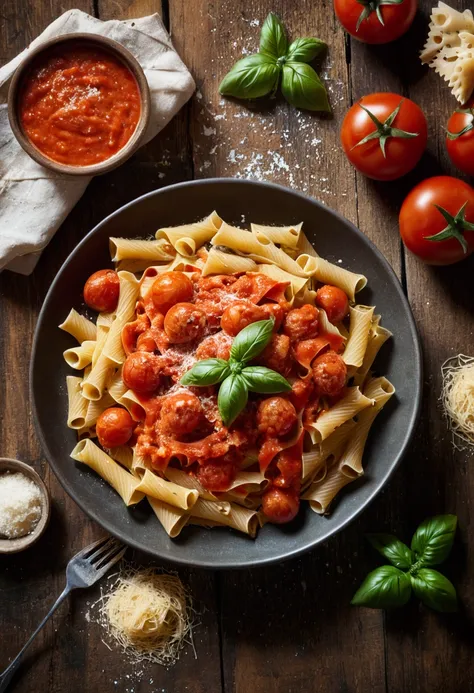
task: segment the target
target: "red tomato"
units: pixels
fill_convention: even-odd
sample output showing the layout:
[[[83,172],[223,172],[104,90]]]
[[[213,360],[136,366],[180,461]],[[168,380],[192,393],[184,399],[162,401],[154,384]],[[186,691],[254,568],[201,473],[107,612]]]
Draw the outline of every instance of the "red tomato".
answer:
[[[437,265],[448,265],[462,260],[474,251],[474,189],[466,183],[456,178],[445,176],[439,176],[425,180],[414,188],[406,198],[402,206],[399,219],[401,236],[407,248],[426,263]],[[435,205],[444,209],[454,221],[450,224]],[[446,231],[445,237],[438,240],[428,238]]]
[[[381,44],[394,41],[407,32],[413,21],[417,10],[417,0],[401,0],[397,3],[393,0],[334,0],[334,7],[337,17],[346,31],[361,41],[372,44]]]
[[[96,272],[89,277],[84,287],[84,299],[87,305],[92,309],[98,312],[110,312],[116,309],[118,302],[120,290],[120,281],[116,272],[109,269],[105,269]]]
[[[452,115],[448,122],[446,142],[447,150],[451,160],[458,169],[470,176],[474,176],[474,99],[471,99],[463,109],[457,109]]]
[[[413,101],[396,94],[387,92],[368,95],[352,106],[344,119],[341,131],[341,142],[347,157],[357,170],[371,178],[383,181],[391,181],[405,175],[415,167],[425,150],[427,142],[427,122],[423,112]],[[380,122],[378,127],[361,105],[367,109]],[[365,138],[375,133],[379,130],[379,136],[364,142]],[[401,137],[398,131],[417,136]],[[385,122],[396,113],[391,123]],[[385,140],[385,156],[382,148]]]
[[[151,287],[151,294],[153,302],[156,308],[165,313],[169,308],[177,303],[187,302],[192,299],[194,289],[191,281],[183,272],[174,271],[163,274],[156,279]]]
[[[316,292],[316,303],[320,308],[324,309],[331,323],[337,323],[343,320],[349,311],[349,306],[348,299],[344,291],[337,287],[329,285],[325,285]]]
[[[127,410],[117,407],[107,409],[98,417],[96,425],[96,431],[99,442],[104,448],[113,448],[127,443],[132,434],[135,423]]]
[[[142,394],[149,394],[155,391],[158,387],[160,383],[160,375],[162,366],[162,362],[159,356],[145,351],[136,351],[128,356],[123,366],[122,375],[123,380],[126,386],[136,392]]]

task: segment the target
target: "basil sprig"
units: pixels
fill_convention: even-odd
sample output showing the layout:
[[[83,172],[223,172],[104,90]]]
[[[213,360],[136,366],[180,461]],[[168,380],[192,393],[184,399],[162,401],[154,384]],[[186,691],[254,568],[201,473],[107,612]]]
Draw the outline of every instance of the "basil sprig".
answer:
[[[189,386],[207,386],[220,384],[218,396],[218,407],[223,423],[227,426],[231,425],[247,404],[249,391],[262,394],[275,394],[291,390],[291,385],[283,376],[269,368],[257,366],[247,366],[248,362],[257,357],[265,348],[271,340],[275,320],[272,318],[251,324],[239,332],[232,344],[229,361],[216,358],[199,361],[181,378],[181,384]]]
[[[286,100],[295,108],[331,112],[326,89],[314,69],[307,64],[313,60],[325,50],[326,44],[317,38],[298,38],[289,45],[284,25],[275,14],[270,13],[266,19],[261,32],[259,52],[239,60],[221,82],[219,90],[222,95],[246,99],[252,99],[276,93],[281,77],[281,91]]]
[[[413,537],[410,548],[394,536],[387,534],[373,534],[366,536],[370,542],[391,564],[381,566],[370,573],[355,594],[351,603],[355,605],[384,609],[402,606],[408,602],[412,592],[427,606],[439,612],[452,612],[457,610],[457,599],[455,587],[444,575],[430,567],[445,561],[451,550],[457,526],[457,517],[453,515],[440,515],[426,520],[420,524]]]

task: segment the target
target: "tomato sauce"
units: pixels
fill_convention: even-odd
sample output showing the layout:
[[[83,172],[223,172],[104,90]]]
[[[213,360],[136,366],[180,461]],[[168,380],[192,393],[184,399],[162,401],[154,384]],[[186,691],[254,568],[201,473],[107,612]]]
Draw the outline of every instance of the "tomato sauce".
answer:
[[[141,109],[141,100],[138,85],[132,72],[118,59],[108,52],[99,48],[82,46],[78,44],[68,45],[63,44],[39,55],[24,78],[19,96],[19,117],[24,132],[37,149],[49,158],[63,164],[75,166],[87,166],[105,161],[121,150],[131,137],[139,121]]]

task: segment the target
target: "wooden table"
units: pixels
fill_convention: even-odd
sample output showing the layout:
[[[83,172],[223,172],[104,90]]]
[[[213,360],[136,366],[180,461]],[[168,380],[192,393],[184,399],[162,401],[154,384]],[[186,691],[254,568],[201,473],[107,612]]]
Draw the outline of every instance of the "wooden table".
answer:
[[[421,65],[417,57],[427,30],[430,0],[420,0],[422,8],[410,33],[396,44],[374,49],[346,38],[333,13],[331,0],[9,0],[4,0],[0,9],[0,64],[7,62],[64,10],[77,7],[104,20],[129,18],[160,12],[179,52],[197,80],[197,94],[166,129],[119,170],[94,180],[45,252],[34,274],[28,278],[5,272],[0,276],[0,453],[30,462],[44,475],[54,500],[52,520],[46,536],[32,551],[0,559],[0,669],[20,648],[62,587],[67,559],[102,532],[65,494],[44,459],[33,426],[28,388],[29,357],[37,313],[52,279],[75,244],[104,217],[136,196],[177,181],[216,176],[234,176],[271,180],[311,194],[352,220],[375,242],[397,272],[413,308],[424,347],[424,407],[415,442],[398,472],[370,508],[348,529],[302,559],[264,569],[219,573],[178,570],[195,597],[199,624],[195,632],[196,661],[189,646],[175,668],[132,667],[117,650],[110,651],[102,642],[103,631],[86,617],[99,590],[77,594],[59,610],[38,639],[12,689],[20,693],[140,693],[145,692],[188,693],[356,693],[452,693],[474,691],[473,639],[474,595],[474,541],[470,524],[474,519],[474,486],[469,454],[453,451],[439,404],[441,362],[458,352],[473,353],[473,261],[440,270],[424,266],[402,250],[397,227],[397,212],[406,193],[419,179],[442,172],[454,174],[445,151],[443,129],[455,103],[442,79]],[[365,531],[394,531],[407,542],[418,523],[428,515],[451,511],[459,516],[460,533],[447,570],[457,586],[463,607],[458,615],[442,617],[413,602],[396,613],[351,608],[350,598],[366,573],[381,561],[364,540]],[[315,35],[327,41],[330,50],[323,66],[335,118],[324,118],[296,111],[280,101],[267,110],[222,100],[217,91],[219,80],[243,52],[256,50],[260,26],[270,9],[282,16],[292,36]],[[392,90],[415,99],[429,117],[429,150],[415,173],[395,184],[377,184],[355,174],[339,147],[339,127],[347,108],[360,96],[378,90]],[[451,0],[458,10],[469,6],[468,0]]]

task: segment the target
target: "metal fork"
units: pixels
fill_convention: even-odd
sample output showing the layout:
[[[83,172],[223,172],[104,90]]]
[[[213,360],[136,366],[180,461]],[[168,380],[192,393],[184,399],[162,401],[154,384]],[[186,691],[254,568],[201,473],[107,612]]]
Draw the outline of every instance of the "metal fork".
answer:
[[[69,561],[66,571],[66,587],[53,605],[50,610],[13,661],[0,675],[0,693],[4,693],[20,663],[25,652],[29,646],[54,612],[73,589],[90,587],[102,578],[112,566],[122,558],[127,548],[114,538],[104,538],[93,543],[82,550]]]

